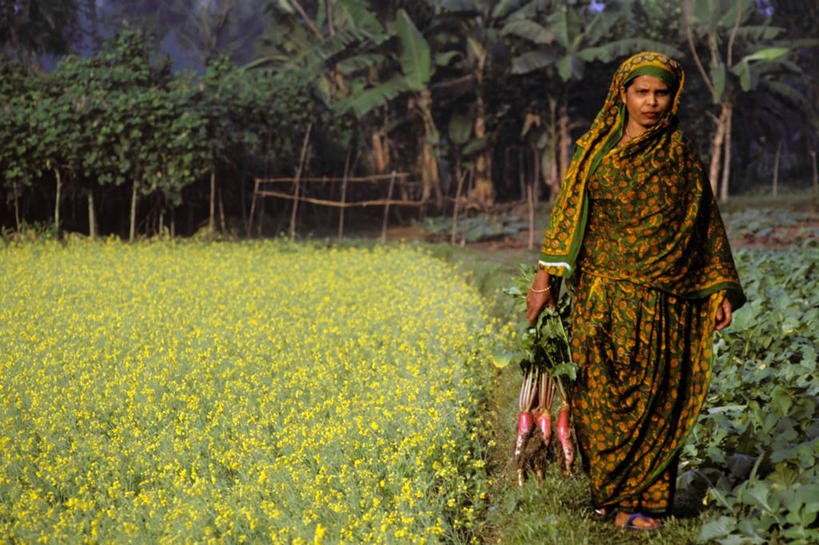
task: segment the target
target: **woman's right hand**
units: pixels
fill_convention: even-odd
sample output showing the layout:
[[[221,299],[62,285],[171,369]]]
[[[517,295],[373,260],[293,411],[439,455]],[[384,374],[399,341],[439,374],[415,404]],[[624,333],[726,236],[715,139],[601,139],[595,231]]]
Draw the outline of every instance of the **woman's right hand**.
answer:
[[[539,269],[536,274],[532,286],[526,296],[527,310],[527,317],[531,326],[533,326],[542,310],[547,305],[552,308],[556,308],[556,301],[551,291],[547,289],[549,285],[549,276],[544,270]]]

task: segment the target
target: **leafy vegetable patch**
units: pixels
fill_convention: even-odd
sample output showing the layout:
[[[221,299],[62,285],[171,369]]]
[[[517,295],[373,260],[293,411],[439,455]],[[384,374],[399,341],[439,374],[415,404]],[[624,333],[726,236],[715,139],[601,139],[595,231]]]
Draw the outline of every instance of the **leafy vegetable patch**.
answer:
[[[747,305],[735,313],[733,326],[718,335],[716,346],[718,356],[706,406],[693,432],[694,439],[686,446],[680,484],[684,493],[699,495],[704,503],[715,505],[714,517],[701,529],[700,541],[726,545],[741,544],[787,543],[807,544],[819,542],[819,464],[819,374],[816,361],[819,336],[819,247],[806,245],[781,251],[740,249],[735,255],[749,300]]]

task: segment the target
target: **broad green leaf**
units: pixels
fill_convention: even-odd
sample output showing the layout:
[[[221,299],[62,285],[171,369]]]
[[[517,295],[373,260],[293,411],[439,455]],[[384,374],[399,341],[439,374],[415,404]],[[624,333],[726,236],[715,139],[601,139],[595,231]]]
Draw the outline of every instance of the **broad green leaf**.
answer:
[[[611,28],[619,23],[623,12],[619,10],[614,12],[603,10],[598,11],[586,27],[584,33],[584,41],[589,44],[596,44],[608,35]]]
[[[520,0],[500,0],[495,6],[492,11],[492,18],[497,20],[503,18],[510,13],[520,4]]]
[[[559,44],[567,51],[571,47],[568,25],[567,8],[564,6],[559,8],[551,15],[547,19],[554,37]]]
[[[567,48],[568,52],[575,53],[580,47],[580,45],[585,36],[582,32],[582,21],[578,6],[567,6],[566,11],[566,24],[567,36],[569,44]]]
[[[384,62],[385,57],[383,55],[374,53],[364,53],[366,54],[357,55],[344,59],[337,64],[338,68],[345,74],[350,74]]]
[[[588,62],[598,61],[605,62],[611,62],[611,57],[609,50],[605,47],[590,47],[580,50],[576,55],[582,60]]]
[[[356,0],[334,0],[346,11],[350,20],[355,26],[366,34],[374,43],[379,44],[383,42],[387,37],[384,28],[375,15],[367,9],[366,5]]]
[[[409,89],[404,77],[394,76],[393,78],[375,87],[364,90],[336,104],[335,108],[340,111],[346,111],[351,109],[355,113],[356,117],[361,118],[374,109],[383,105],[397,96],[401,93]]]
[[[474,0],[434,0],[433,3],[440,7],[444,11],[452,13],[476,11],[480,11]]]
[[[455,144],[462,145],[467,143],[470,138],[474,124],[474,119],[468,115],[453,114],[449,120],[447,133],[449,137]]]
[[[698,536],[698,541],[702,542],[729,535],[734,529],[736,527],[737,521],[734,517],[723,516],[708,522],[703,525]]]
[[[711,77],[714,89],[712,97],[714,104],[717,104],[721,102],[725,90],[726,80],[726,75],[725,64],[718,62],[710,66]]]
[[[576,55],[566,55],[557,61],[556,65],[559,75],[563,81],[568,81],[571,79],[578,79],[582,78],[583,70],[583,63]]]
[[[552,31],[533,21],[522,19],[524,20],[513,20],[504,25],[501,31],[501,35],[505,36],[512,35],[522,38],[530,42],[538,45],[551,43],[555,39]]]
[[[736,34],[736,39],[751,42],[765,42],[771,40],[784,33],[786,29],[779,27],[775,27],[767,25],[743,25],[738,28]]]
[[[401,9],[398,13],[396,21],[401,42],[401,50],[399,59],[409,90],[420,91],[426,88],[432,73],[432,68],[429,45],[417,29],[405,10]]]
[[[462,151],[463,156],[467,156],[482,151],[486,148],[488,143],[486,138],[482,138],[478,139],[477,138],[469,141],[464,147]]]
[[[779,47],[775,47],[773,48],[765,48],[743,57],[740,62],[746,61],[747,62],[759,60],[771,61],[775,61],[787,56],[789,52],[789,48]]]
[[[716,2],[717,6],[723,10],[720,18],[716,21],[718,26],[727,29],[733,28],[736,23],[737,16],[739,12],[740,25],[753,14],[754,0],[729,0],[726,2]]]
[[[712,0],[681,0],[693,4],[693,14],[695,21],[704,24],[709,24],[712,19],[711,10],[712,12]]]
[[[554,64],[556,57],[553,53],[545,51],[529,51],[514,58],[512,62],[512,74],[526,74],[546,67]]]
[[[611,59],[628,56],[641,51],[655,51],[663,53],[676,58],[684,56],[683,52],[671,44],[643,38],[627,38],[598,45],[595,47],[605,50],[607,56]],[[601,61],[604,57],[598,57]]]
[[[461,55],[461,51],[446,51],[448,52],[437,53],[435,56],[435,62],[437,66],[446,66],[455,58]]]
[[[347,29],[336,33],[320,42],[310,49],[305,56],[308,66],[313,66],[320,65],[354,45],[358,41],[362,39],[362,35],[354,29]]]
[[[754,76],[752,69],[746,59],[744,59],[731,68],[731,72],[738,76],[740,81],[740,85],[743,91],[749,91],[753,88]]]

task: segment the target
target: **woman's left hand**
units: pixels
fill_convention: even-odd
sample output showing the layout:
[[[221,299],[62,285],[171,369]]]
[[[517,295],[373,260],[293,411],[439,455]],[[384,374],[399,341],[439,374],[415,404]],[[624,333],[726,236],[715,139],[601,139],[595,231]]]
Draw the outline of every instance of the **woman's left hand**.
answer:
[[[715,326],[718,331],[728,327],[732,321],[732,308],[731,304],[727,298],[724,298],[720,306],[717,310],[716,317],[716,322]]]

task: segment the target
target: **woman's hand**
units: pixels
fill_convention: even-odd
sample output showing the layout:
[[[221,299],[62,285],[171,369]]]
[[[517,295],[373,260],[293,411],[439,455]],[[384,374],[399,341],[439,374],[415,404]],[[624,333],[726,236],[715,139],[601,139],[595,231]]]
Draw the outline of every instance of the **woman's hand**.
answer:
[[[531,326],[533,326],[544,307],[548,305],[552,308],[556,307],[555,297],[548,288],[549,286],[549,275],[543,270],[539,269],[536,274],[532,286],[526,296],[527,310],[526,314]]]
[[[732,308],[731,304],[727,298],[724,298],[721,303],[720,307],[717,309],[715,326],[718,331],[728,327],[732,321]]]

